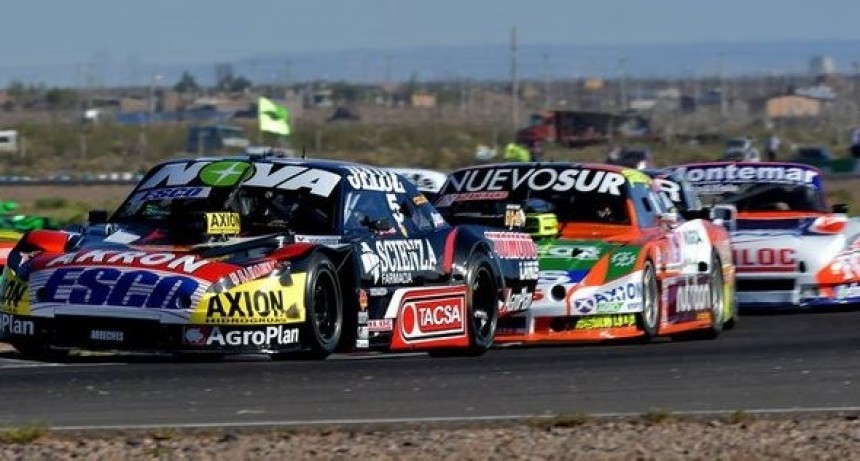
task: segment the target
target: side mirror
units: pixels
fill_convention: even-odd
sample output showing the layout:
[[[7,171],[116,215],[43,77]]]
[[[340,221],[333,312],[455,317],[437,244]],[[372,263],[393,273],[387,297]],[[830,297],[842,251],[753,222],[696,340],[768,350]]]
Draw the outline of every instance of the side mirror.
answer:
[[[674,211],[657,214],[657,218],[660,225],[669,229],[676,227],[679,221],[678,213]]]
[[[832,204],[831,209],[833,213],[839,213],[844,214],[848,213],[850,208],[848,204],[844,203],[843,203]]]
[[[106,223],[108,219],[108,212],[105,210],[89,210],[87,220],[89,225],[93,225],[102,224]]]

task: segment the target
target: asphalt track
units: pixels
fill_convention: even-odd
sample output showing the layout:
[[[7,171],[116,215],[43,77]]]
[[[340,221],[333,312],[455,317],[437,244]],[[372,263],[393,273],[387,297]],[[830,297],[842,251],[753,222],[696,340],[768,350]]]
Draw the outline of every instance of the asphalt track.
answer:
[[[431,358],[419,353],[395,356],[341,355],[322,362],[299,361],[273,362],[261,357],[239,357],[217,363],[180,363],[157,357],[126,356],[82,357],[60,365],[20,361],[13,352],[0,356],[0,426],[41,423],[57,428],[107,427],[279,425],[283,424],[460,420],[578,414],[644,413],[650,411],[705,412],[809,410],[860,410],[860,311],[745,316],[737,329],[711,341],[662,342],[650,344],[585,345],[496,349],[479,358]]]

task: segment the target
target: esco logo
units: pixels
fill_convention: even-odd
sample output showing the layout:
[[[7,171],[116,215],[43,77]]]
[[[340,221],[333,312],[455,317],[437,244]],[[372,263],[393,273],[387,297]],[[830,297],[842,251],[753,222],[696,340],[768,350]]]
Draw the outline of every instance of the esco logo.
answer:
[[[404,337],[408,339],[436,336],[442,336],[465,332],[465,301],[463,297],[454,297],[452,298],[440,298],[425,300],[407,301],[402,305],[400,320]]]

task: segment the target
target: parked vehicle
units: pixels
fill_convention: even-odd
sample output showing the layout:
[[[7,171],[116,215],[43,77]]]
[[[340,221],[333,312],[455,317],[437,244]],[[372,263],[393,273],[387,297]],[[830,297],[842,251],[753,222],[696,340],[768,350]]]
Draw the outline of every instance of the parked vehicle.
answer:
[[[726,148],[722,157],[722,161],[761,161],[760,151],[755,147],[754,142],[751,138],[743,137],[729,139],[726,143]]]

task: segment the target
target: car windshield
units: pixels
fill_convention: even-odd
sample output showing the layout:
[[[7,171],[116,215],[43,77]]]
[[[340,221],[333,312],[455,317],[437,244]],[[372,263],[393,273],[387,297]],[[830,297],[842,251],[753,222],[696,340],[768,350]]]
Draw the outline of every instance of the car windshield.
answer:
[[[817,187],[806,185],[778,184],[759,183],[736,184],[719,194],[709,194],[702,197],[703,202],[709,205],[720,203],[734,205],[739,212],[780,211],[811,211],[818,212],[827,210],[824,198]]]
[[[146,224],[161,225],[186,221],[196,213],[226,211],[239,212],[244,234],[255,235],[288,230],[296,233],[309,234],[333,234],[336,229],[335,201],[299,190],[288,190],[240,185],[236,187],[194,187],[159,189],[138,192],[131,196],[117,211],[112,218],[112,222],[131,224]]]
[[[573,190],[558,192],[551,190],[536,191],[527,189],[511,190],[507,198],[500,200],[477,200],[455,201],[446,207],[444,198],[437,206],[451,222],[471,221],[477,218],[492,223],[503,223],[508,204],[521,205],[526,213],[555,213],[559,223],[595,223],[629,225],[631,221],[627,208],[627,194],[616,195],[593,192],[584,192]]]

